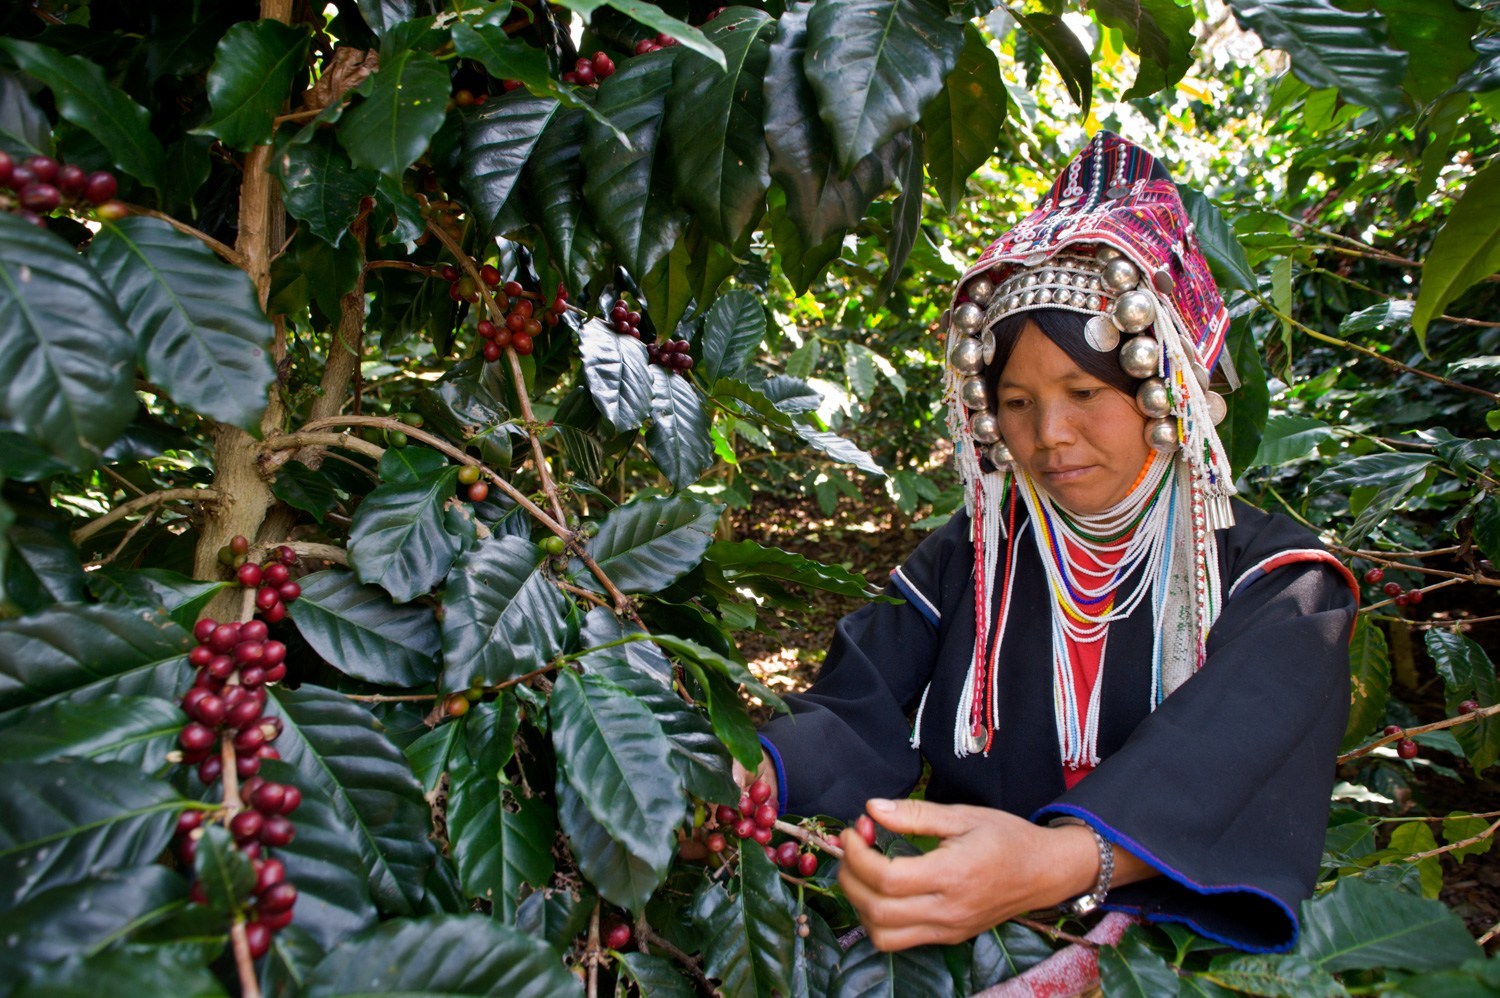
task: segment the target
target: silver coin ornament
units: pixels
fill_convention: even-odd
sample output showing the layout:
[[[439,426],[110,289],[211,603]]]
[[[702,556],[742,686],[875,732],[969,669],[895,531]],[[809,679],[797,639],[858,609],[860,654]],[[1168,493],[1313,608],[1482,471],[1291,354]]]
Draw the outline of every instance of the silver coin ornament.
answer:
[[[1215,392],[1208,392],[1205,397],[1211,420],[1214,425],[1219,425],[1227,415],[1227,404],[1223,396]]]
[[[982,349],[982,355],[983,361],[986,366],[993,363],[996,354],[997,346],[996,339],[992,329],[987,329],[980,335],[980,341]]]
[[[1175,290],[1175,282],[1169,272],[1164,268],[1159,268],[1152,274],[1152,284],[1161,293],[1170,295]]]
[[[952,320],[953,327],[959,332],[966,335],[972,335],[978,331],[983,321],[983,310],[973,302],[963,302],[954,310]]]
[[[1013,462],[1013,456],[1007,445],[1002,441],[991,446],[988,452],[991,461],[998,467],[1003,467]]]
[[[970,299],[977,304],[982,306],[988,303],[994,292],[995,286],[993,281],[986,275],[981,275],[972,279],[966,286],[966,290]]]
[[[1149,420],[1146,425],[1144,433],[1146,442],[1153,450],[1163,453],[1170,453],[1176,451],[1180,445],[1175,418],[1164,417]]]
[[[1106,287],[1118,293],[1128,291],[1137,287],[1140,280],[1140,272],[1130,261],[1118,255],[1104,264],[1101,274],[1102,280]]]
[[[980,374],[985,366],[984,351],[981,341],[973,337],[965,336],[956,341],[950,353],[950,363],[961,375],[970,376]]]
[[[965,742],[966,748],[969,754],[976,754],[983,751],[986,741],[985,737],[982,732],[978,733],[972,731],[965,733]]]
[[[961,383],[959,391],[960,399],[964,406],[971,410],[987,409],[989,405],[989,392],[983,379],[979,377],[968,377]]]
[[[1133,378],[1149,378],[1157,373],[1160,353],[1159,345],[1152,336],[1136,336],[1126,341],[1120,352],[1120,363],[1125,373]]]
[[[1151,378],[1142,382],[1136,393],[1136,401],[1141,412],[1149,418],[1157,418],[1165,416],[1170,412],[1171,403],[1166,383],[1158,378]]]
[[[1194,374],[1195,378],[1202,387],[1207,390],[1210,384],[1210,374],[1207,368],[1201,363],[1195,359],[1191,361],[1191,368]]]
[[[1120,341],[1120,332],[1108,315],[1095,315],[1090,318],[1085,325],[1084,335],[1087,342],[1096,351],[1107,352],[1116,348]]]
[[[1144,291],[1135,290],[1124,293],[1116,303],[1113,313],[1118,324],[1124,331],[1133,333],[1140,332],[1151,326],[1156,317],[1156,308],[1154,300],[1150,294]]]
[[[1000,439],[1000,425],[996,415],[988,411],[975,413],[970,422],[970,432],[976,442],[981,445],[987,446],[997,443]]]

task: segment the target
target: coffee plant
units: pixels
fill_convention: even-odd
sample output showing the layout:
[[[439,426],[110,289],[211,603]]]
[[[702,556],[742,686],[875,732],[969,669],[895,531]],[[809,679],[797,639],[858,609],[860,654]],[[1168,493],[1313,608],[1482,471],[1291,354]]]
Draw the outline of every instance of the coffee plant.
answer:
[[[0,12],[0,995],[271,994],[969,994],[1048,962],[1120,994],[1500,993],[1500,974],[1440,895],[1446,869],[1489,850],[1499,823],[1479,807],[1422,813],[1424,780],[1464,785],[1500,759],[1500,689],[1481,639],[1500,541],[1496,323],[1490,321],[1500,200],[1500,24],[1492,4],[1262,0],[988,4],[957,0],[817,0],[722,7],[697,0],[452,3],[418,0],[196,4],[38,0]],[[1364,577],[1371,597],[1354,635],[1353,709],[1320,888],[1293,953],[1238,955],[1176,926],[1138,927],[1098,949],[1064,923],[1011,921],[962,946],[881,953],[860,937],[836,881],[838,823],[779,814],[766,784],[735,785],[730,765],[760,760],[752,717],[781,703],[738,652],[735,638],[815,591],[883,599],[858,572],[732,536],[728,508],[805,489],[826,508],[883,489],[903,513],[936,524],[958,500],[931,454],[940,430],[941,311],[960,262],[1020,215],[1084,132],[1100,123],[1153,141],[1196,189],[1189,203],[1236,318],[1229,349],[1242,382],[1224,431],[1246,494],[1312,523]]]

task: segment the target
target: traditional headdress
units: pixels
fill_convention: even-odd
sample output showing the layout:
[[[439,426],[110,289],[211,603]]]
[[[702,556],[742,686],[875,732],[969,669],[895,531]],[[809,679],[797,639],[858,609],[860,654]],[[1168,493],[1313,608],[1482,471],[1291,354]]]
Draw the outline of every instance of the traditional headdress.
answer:
[[[1066,648],[1068,641],[1099,642],[1100,669],[1108,624],[1150,598],[1155,620],[1153,707],[1203,664],[1206,636],[1222,605],[1214,530],[1232,525],[1232,474],[1214,425],[1224,416],[1224,400],[1209,390],[1209,376],[1223,350],[1229,319],[1178,192],[1165,170],[1150,154],[1115,134],[1102,131],[1075,157],[1034,212],[988,247],[962,277],[948,316],[947,417],[973,528],[977,630],[974,654],[955,724],[954,751],[960,756],[989,749],[998,721],[994,677],[1010,599],[1014,515],[1017,498],[1025,502],[1053,591],[1054,688],[1059,744],[1064,762],[1078,768],[1094,765],[1101,673],[1088,704],[1078,704]],[[1047,307],[1087,315],[1085,337],[1092,349],[1115,354],[1127,375],[1142,380],[1136,396],[1156,458],[1118,507],[1090,517],[1062,511],[1011,462],[983,373],[995,355],[994,323],[1008,316]],[[997,615],[994,588],[1001,554],[1007,561]],[[1129,593],[1121,589],[1127,577],[1137,580]]]

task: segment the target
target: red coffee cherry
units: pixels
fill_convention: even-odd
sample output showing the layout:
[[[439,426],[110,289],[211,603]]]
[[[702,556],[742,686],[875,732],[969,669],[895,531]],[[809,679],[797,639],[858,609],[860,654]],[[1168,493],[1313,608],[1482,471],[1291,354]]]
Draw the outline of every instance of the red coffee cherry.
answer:
[[[1473,713],[1479,709],[1481,705],[1475,700],[1469,699],[1461,702],[1457,707],[1459,715],[1465,715]]]
[[[768,783],[763,780],[756,779],[749,787],[747,793],[752,802],[758,805],[766,803],[771,798],[771,789]]]
[[[776,861],[779,866],[789,869],[798,864],[799,854],[798,842],[789,839],[778,846],[776,852]]]
[[[623,923],[616,923],[608,928],[604,935],[604,943],[607,948],[615,950],[621,949],[628,945],[632,938],[632,931],[630,925]]]
[[[744,817],[735,822],[732,830],[737,837],[743,839],[751,837],[758,827],[752,818]]]
[[[282,882],[285,878],[285,866],[280,860],[270,859],[260,863],[257,869],[257,878],[254,890],[257,895],[263,894],[273,886]]]
[[[262,912],[281,912],[290,909],[294,904],[297,898],[297,891],[294,885],[286,882],[282,882],[272,886],[259,898],[258,907]]]
[[[1384,577],[1384,570],[1379,567],[1374,567],[1367,570],[1364,574],[1364,581],[1370,584],[1378,584]]]
[[[752,832],[750,837],[759,844],[764,845],[769,845],[774,833],[772,828],[757,825]]]
[[[251,957],[257,959],[266,955],[270,947],[272,933],[269,927],[262,921],[252,921],[245,924],[245,932],[249,950]]]
[[[268,626],[261,620],[251,620],[241,624],[240,638],[242,642],[253,641],[264,642],[268,636]]]
[[[771,828],[775,823],[778,815],[775,807],[768,803],[758,805],[754,813],[754,819],[757,825],[766,828]]]
[[[714,832],[705,837],[705,847],[712,853],[723,853],[727,847],[727,841],[724,835],[718,832]]]
[[[265,821],[264,816],[254,810],[242,810],[231,819],[230,830],[237,841],[246,841],[257,838],[261,832]]]
[[[295,838],[295,829],[291,822],[286,818],[280,815],[266,817],[260,833],[260,841],[266,845],[275,848],[288,845]]]
[[[240,585],[249,588],[259,588],[262,578],[262,571],[259,565],[252,563],[246,563],[237,570],[236,577]]]
[[[294,785],[285,785],[285,791],[284,800],[280,810],[282,815],[286,815],[292,813],[299,807],[302,800],[302,795],[300,789]]]
[[[818,866],[818,860],[815,854],[811,852],[801,853],[797,866],[798,874],[804,877],[810,877],[816,873]]]
[[[715,815],[717,822],[721,825],[728,826],[732,825],[739,819],[740,815],[732,808],[726,805],[719,805],[716,810]]]
[[[867,845],[874,846],[876,837],[876,829],[874,821],[867,815],[862,814],[856,819],[855,826],[856,832],[863,838]]]
[[[114,198],[118,190],[118,184],[115,177],[110,172],[98,171],[88,175],[83,192],[84,198],[93,205],[101,205]],[[242,550],[234,553],[244,553]]]
[[[1386,595],[1394,597],[1402,592],[1403,588],[1399,583],[1393,582],[1387,582],[1383,587],[1383,591]]]
[[[1416,742],[1410,739],[1403,739],[1397,743],[1396,752],[1401,759],[1408,760],[1414,759],[1419,754],[1419,748]]]
[[[205,618],[196,622],[193,630],[194,638],[201,644],[207,642],[214,629],[218,626],[218,622],[210,618]]]
[[[1407,591],[1405,594],[1410,605],[1420,604],[1423,600],[1424,594],[1421,589],[1414,588]]]
[[[208,749],[214,744],[216,739],[213,730],[201,723],[195,721],[185,725],[179,734],[179,741],[183,748],[189,751],[202,751]]]
[[[289,580],[289,571],[286,565],[279,562],[273,562],[263,566],[263,577],[266,585],[278,587]]]

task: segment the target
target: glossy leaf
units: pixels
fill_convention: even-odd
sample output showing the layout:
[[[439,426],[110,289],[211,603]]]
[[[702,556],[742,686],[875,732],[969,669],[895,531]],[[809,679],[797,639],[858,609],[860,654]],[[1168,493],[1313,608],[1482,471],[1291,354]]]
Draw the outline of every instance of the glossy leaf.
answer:
[[[526,167],[530,200],[540,214],[540,228],[553,261],[565,274],[570,288],[584,288],[598,269],[598,237],[587,214],[582,188],[584,180],[582,153],[586,128],[584,113],[563,108],[552,117],[536,143]]]
[[[1261,995],[1285,995],[1289,998],[1335,998],[1349,994],[1331,974],[1314,963],[1294,955],[1237,955],[1216,957],[1203,978],[1241,993]]]
[[[673,830],[682,822],[684,808],[683,785],[671,763],[663,730],[648,708],[621,688],[592,677],[581,678],[569,670],[557,676],[549,706],[552,740],[562,775],[579,794],[587,810],[615,841],[650,870],[659,884],[676,851]],[[616,901],[600,884],[601,895]]]
[[[969,177],[994,153],[1006,120],[1009,98],[1000,74],[998,61],[976,26],[969,24],[965,26],[963,46],[957,64],[947,78],[942,93],[923,111],[922,124],[926,134],[927,172],[949,214],[957,212],[966,190]]]
[[[764,751],[759,741],[755,725],[751,719],[735,685],[720,672],[707,669],[696,659],[690,659],[684,663],[685,670],[697,680],[706,697],[711,724],[716,736],[747,770],[752,770],[762,762]]]
[[[624,266],[634,275],[645,275],[669,252],[687,226],[688,214],[674,203],[671,161],[661,137],[667,94],[672,85],[674,51],[666,50],[626,60],[600,87],[595,107],[631,138],[628,148],[606,127],[590,119],[583,151],[586,179],[583,190],[591,215],[602,233],[614,245]]]
[[[450,466],[414,482],[381,484],[366,496],[353,516],[348,546],[351,565],[360,582],[379,584],[398,602],[405,603],[431,590],[446,577],[453,563],[475,531],[472,519],[449,510],[447,505],[454,492],[459,468]]]
[[[295,76],[304,69],[308,36],[305,30],[270,18],[233,24],[218,42],[213,66],[207,77],[207,93],[211,109],[210,119],[193,130],[196,134],[212,135],[225,145],[242,152],[270,142],[274,133],[274,119],[288,100]]]
[[[463,744],[462,736],[463,723],[441,723],[406,746],[404,752],[416,777],[422,786],[425,793],[432,793],[445,772],[455,747]]]
[[[62,469],[81,470],[95,465],[103,448],[116,438],[130,422],[137,405],[133,390],[134,339],[113,299],[102,289],[99,275],[74,249],[54,234],[39,230],[12,213],[0,213],[0,476],[30,481]]]
[[[109,695],[83,705],[62,701],[32,712],[13,726],[0,730],[0,760],[44,762],[66,757],[99,761],[121,761],[130,763],[149,773],[163,769],[167,753],[176,748],[176,738],[186,720],[179,706],[170,700],[151,697]]]
[[[600,412],[617,433],[637,428],[650,414],[653,395],[653,387],[646,348],[638,339],[618,334],[601,320],[591,319],[578,330],[578,339],[589,392]]]
[[[416,15],[413,0],[357,0],[357,6],[366,23],[375,34],[382,37],[411,20]]]
[[[835,433],[817,430],[803,423],[795,423],[794,429],[798,436],[836,462],[851,465],[870,474],[884,476],[885,472],[868,452],[864,451],[851,441]]]
[[[1128,998],[1153,998],[1175,992],[1177,985],[1177,976],[1165,960],[1146,945],[1139,931],[1128,931],[1118,944],[1100,948],[1099,953],[1099,968],[1102,987],[1111,995],[1119,995]]]
[[[1271,416],[1266,425],[1259,449],[1252,463],[1257,466],[1263,465],[1276,466],[1305,458],[1316,449],[1319,444],[1333,436],[1332,428],[1324,421],[1308,416],[1301,416],[1281,413]]]
[[[429,142],[444,120],[450,85],[448,70],[437,58],[423,51],[405,49],[387,54],[372,78],[364,101],[344,114],[338,126],[338,136],[355,166],[368,168],[393,177],[398,176],[426,151]]]
[[[1017,19],[1031,41],[1044,52],[1062,77],[1068,91],[1084,115],[1089,114],[1092,98],[1093,63],[1089,52],[1059,15],[1045,11],[1038,11],[1025,15],[1017,14]]]
[[[806,919],[808,934],[803,936],[800,931],[794,943],[793,998],[812,998],[830,993],[837,974],[843,951],[827,922],[814,911],[803,908],[797,913]]]
[[[697,992],[690,980],[681,974],[676,964],[664,957],[637,952],[619,954],[617,965],[620,975],[616,988],[616,998],[625,998],[627,981],[634,985],[638,994],[662,998],[694,998]]]
[[[1252,465],[1259,448],[1270,405],[1270,393],[1265,368],[1260,358],[1260,348],[1247,320],[1241,319],[1231,323],[1224,348],[1237,371],[1241,372],[1241,383],[1236,390],[1226,396],[1227,414],[1218,431],[1236,476]]]
[[[533,892],[518,906],[514,924],[520,930],[543,941],[560,952],[571,946],[573,939],[586,929],[595,899],[593,891],[580,891],[581,897],[576,897],[569,891]]]
[[[1412,320],[1420,344],[1425,348],[1425,336],[1430,323],[1446,311],[1447,307],[1464,292],[1500,268],[1500,227],[1496,223],[1500,206],[1500,169],[1488,166],[1472,176],[1438,232],[1426,257]]]
[[[765,98],[761,82],[766,75],[768,45],[766,34],[772,20],[764,11],[739,6],[730,8],[707,25],[707,38],[722,51],[724,66],[706,58],[684,55],[675,60],[673,84],[665,121],[665,134],[672,148],[677,195],[691,210],[710,238],[734,247],[743,243],[755,227],[765,207],[765,193],[769,183],[769,156],[764,138]]]
[[[705,881],[692,902],[691,918],[704,937],[703,951],[707,974],[723,982],[725,994],[769,996],[774,990],[786,995],[791,993],[794,927],[792,903],[779,879],[777,868],[758,847],[740,851],[740,874],[735,882],[733,895],[724,885]]]
[[[1302,936],[1295,952],[1331,973],[1373,967],[1413,970],[1431,970],[1457,965],[1480,954],[1459,917],[1439,902],[1424,899],[1393,888],[1371,885],[1353,877],[1340,880],[1332,890],[1302,904]]]
[[[782,710],[782,699],[755,676],[746,665],[695,642],[671,634],[655,633],[643,638],[654,642],[688,660],[724,677],[734,685],[746,687],[752,694],[774,709]]]
[[[911,994],[939,997],[954,995],[953,981],[944,962],[941,949],[933,946],[923,946],[891,953],[878,951],[868,938],[862,938],[845,952],[831,994],[843,998],[886,996],[890,998]]]
[[[328,476],[313,470],[300,461],[294,460],[282,465],[277,471],[271,487],[273,495],[283,503],[308,513],[319,523],[324,522],[326,515],[338,506],[338,499],[333,482]]]
[[[163,187],[164,150],[150,128],[150,113],[121,90],[108,83],[100,66],[81,55],[65,55],[47,46],[14,38],[0,38],[0,50],[10,55],[22,71],[37,79],[52,91],[59,115],[96,139],[116,167],[148,187],[159,190]],[[0,244],[10,243],[10,235],[2,234]]]
[[[1123,32],[1125,45],[1139,54],[1139,67],[1135,80],[1122,99],[1128,100],[1151,95],[1178,83],[1192,65],[1191,51],[1196,41],[1193,31],[1197,18],[1191,5],[1181,6],[1174,0],[1105,0],[1095,7],[1100,23]]]
[[[523,886],[545,887],[553,872],[552,847],[555,829],[552,808],[538,798],[522,796],[496,776],[473,768],[452,773],[447,815],[449,834],[463,890],[468,896],[491,901],[495,917],[511,923]]]
[[[0,912],[9,912],[48,889],[88,880],[107,871],[151,864],[168,843],[183,801],[172,788],[128,763],[59,760],[45,763],[0,762],[0,879],[7,887],[0,895]]]
[[[579,870],[604,899],[632,911],[641,911],[664,879],[665,870],[651,858],[637,855],[617,841],[591,813],[581,793],[565,780],[559,780],[556,788],[558,821]]]
[[[652,420],[645,435],[647,450],[674,488],[679,490],[695,483],[714,462],[714,452],[709,433],[711,420],[703,401],[691,381],[658,365],[652,365],[650,372],[653,383]]]
[[[599,533],[590,544],[590,552],[600,567],[624,593],[658,592],[696,566],[710,543],[722,506],[680,496],[668,498],[647,498],[637,499],[615,508],[603,520]],[[581,585],[598,586],[591,574],[578,579]]]
[[[741,375],[754,357],[767,331],[766,307],[748,291],[735,290],[719,298],[708,311],[700,339],[702,354],[701,377],[710,385],[722,378],[735,378]]]
[[[8,598],[23,605],[28,612],[51,604],[84,601],[89,575],[82,568],[80,554],[70,535],[66,519],[39,505],[23,504],[19,510],[19,522],[0,525],[12,554],[3,587]]]
[[[1254,292],[1257,288],[1257,282],[1244,251],[1235,233],[1216,204],[1198,190],[1179,184],[1178,190],[1194,226],[1200,247],[1218,286],[1224,291],[1235,290]]]
[[[463,160],[464,164],[463,183],[483,230],[492,233],[503,206],[522,176],[522,172],[546,127],[558,110],[558,101],[549,97],[537,97],[521,91],[515,91],[486,105],[478,113],[466,116],[464,122]]]
[[[304,789],[315,786],[331,803],[334,812],[356,846],[367,875],[370,894],[382,910],[408,915],[423,896],[423,880],[435,857],[428,835],[430,821],[428,804],[402,753],[382,734],[369,713],[340,694],[305,683],[298,690],[275,687],[266,709],[282,718],[285,729],[275,744],[283,759],[297,770],[296,784]]]
[[[237,849],[230,833],[223,826],[210,822],[204,825],[204,834],[198,841],[193,863],[194,879],[202,888],[211,911],[225,917],[226,928],[228,917],[242,910],[251,898],[256,881],[256,872],[250,859]]]
[[[1391,665],[1385,635],[1382,629],[1366,615],[1360,615],[1356,620],[1349,646],[1351,682],[1351,705],[1344,738],[1347,743],[1353,743],[1377,729],[1383,721],[1391,686]]]
[[[744,583],[754,586],[753,579],[764,578],[793,583],[854,598],[870,598],[879,594],[863,576],[837,565],[825,565],[795,553],[746,540],[736,542],[718,541],[706,551],[706,559],[720,567],[727,579],[736,584]]]
[[[585,18],[600,7],[607,6],[660,34],[665,34],[685,49],[706,57],[714,62],[722,71],[725,67],[724,55],[699,29],[670,15],[659,5],[638,0],[560,0],[561,5],[577,12]]]
[[[1345,491],[1368,486],[1387,487],[1399,480],[1421,480],[1435,459],[1433,455],[1409,453],[1378,453],[1352,459],[1331,467],[1316,478],[1312,486],[1313,492],[1336,489]]]
[[[202,958],[192,948],[167,945],[127,945],[84,955],[75,953],[60,962],[33,968],[13,993],[14,998],[99,998],[101,982],[107,982],[114,993],[122,995],[170,995],[174,998],[227,998],[228,993],[208,968],[202,965]]]
[[[657,645],[648,640],[632,640],[598,652],[600,656],[625,659],[633,669],[654,676],[662,685],[669,685],[673,677],[672,665]],[[586,614],[580,630],[580,641],[585,649],[613,643],[629,635],[639,634],[645,636],[643,631],[632,623],[621,621],[608,607],[595,607]],[[585,653],[580,660],[587,670],[593,656]]]
[[[553,949],[515,929],[488,918],[446,915],[389,922],[342,944],[311,972],[302,993],[306,998],[330,998],[347,995],[404,994],[486,996],[497,998],[549,998],[580,993],[581,984],[566,971]]]
[[[477,682],[487,686],[539,669],[564,648],[568,601],[540,567],[546,557],[539,547],[519,537],[503,536],[483,539],[456,565],[444,599],[445,613],[442,628],[444,671],[440,687],[445,692],[461,692]]]
[[[920,120],[922,109],[943,90],[944,81],[957,64],[963,45],[963,27],[947,19],[947,5],[934,0],[849,0],[837,3],[816,3],[808,13],[805,73],[816,95],[820,115],[830,133],[838,166],[846,177],[860,160]]]
[[[103,602],[118,605],[142,607],[162,611],[184,629],[191,627],[200,612],[217,593],[234,584],[229,582],[201,582],[173,571],[159,568],[123,569],[109,565],[88,574],[87,580],[93,595]]]
[[[351,571],[332,569],[300,578],[302,596],[288,607],[301,635],[321,657],[347,675],[375,683],[408,687],[430,684],[437,676],[435,657],[440,645],[439,627],[431,609],[417,605],[397,606],[380,587],[359,584]]]
[[[1015,977],[1051,956],[1055,950],[1044,937],[1032,930],[1013,922],[1006,922],[974,938],[968,977],[968,992],[973,994]]]
[[[912,129],[911,142],[904,159],[896,168],[901,191],[893,207],[890,228],[887,237],[887,267],[881,279],[873,304],[877,307],[882,306],[900,279],[909,257],[919,235],[922,216],[924,143],[921,129]]]
[[[147,376],[180,404],[257,435],[274,374],[268,350],[275,331],[258,302],[255,288],[243,270],[224,263],[198,241],[155,219],[138,217],[104,224],[89,253],[106,287],[113,293],[132,329],[137,331],[136,353]]]
[[[332,245],[338,246],[358,212],[362,198],[375,194],[379,176],[373,169],[355,169],[344,149],[325,134],[307,142],[288,146],[276,163],[282,186],[284,203],[289,214],[307,224],[311,232]]]
[[[1460,703],[1471,698],[1484,707],[1500,702],[1500,684],[1496,678],[1494,666],[1482,646],[1469,637],[1447,628],[1431,628],[1425,636],[1426,647],[1444,683],[1444,697],[1449,714],[1456,714]],[[1476,722],[1455,727],[1452,731],[1476,772],[1481,772],[1500,758],[1500,720],[1487,718]]]
[[[14,74],[0,71],[0,146],[13,155],[49,155],[52,151],[51,125],[46,116],[31,99],[25,88]]]

